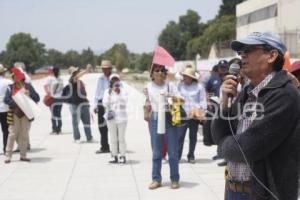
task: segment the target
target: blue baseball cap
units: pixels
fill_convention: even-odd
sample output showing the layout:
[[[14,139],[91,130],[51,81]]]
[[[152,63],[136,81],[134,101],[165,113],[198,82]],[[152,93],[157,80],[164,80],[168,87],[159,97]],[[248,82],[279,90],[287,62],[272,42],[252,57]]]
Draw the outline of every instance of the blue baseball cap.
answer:
[[[266,44],[271,46],[278,50],[283,56],[287,50],[286,46],[285,45],[281,40],[278,35],[268,31],[269,32],[262,32],[264,33],[258,32],[254,32],[247,36],[247,37],[237,40],[233,40],[235,41],[231,42],[231,49],[235,51],[240,51],[243,46],[248,45],[261,45]]]

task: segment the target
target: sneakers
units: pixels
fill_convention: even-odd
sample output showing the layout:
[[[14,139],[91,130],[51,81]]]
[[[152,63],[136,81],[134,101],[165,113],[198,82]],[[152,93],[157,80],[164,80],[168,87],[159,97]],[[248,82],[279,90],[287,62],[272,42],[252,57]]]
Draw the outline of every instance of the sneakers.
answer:
[[[126,163],[126,157],[124,156],[120,156],[119,159],[119,163],[124,164]]]
[[[188,159],[188,162],[192,164],[195,164],[196,163],[195,159]]]
[[[212,157],[212,160],[216,160],[221,159],[223,158],[218,155],[216,155]]]
[[[112,156],[110,161],[108,162],[112,164],[117,164],[118,162],[118,157],[116,156]]]
[[[156,189],[160,187],[161,187],[161,183],[157,181],[153,181],[149,186],[149,189],[152,190]]]
[[[4,162],[5,164],[9,164],[11,161],[11,159],[10,158],[6,158]]]
[[[171,184],[171,189],[178,189],[180,187],[178,181],[172,181]]]
[[[227,165],[227,161],[225,160],[217,164],[219,167],[222,167]]]
[[[32,161],[30,159],[25,157],[22,157],[21,156],[20,161],[28,162]]]
[[[87,143],[96,143],[96,142],[93,137],[91,139],[87,140]]]
[[[82,144],[81,143],[80,139],[78,139],[74,141],[74,143],[78,144]]]

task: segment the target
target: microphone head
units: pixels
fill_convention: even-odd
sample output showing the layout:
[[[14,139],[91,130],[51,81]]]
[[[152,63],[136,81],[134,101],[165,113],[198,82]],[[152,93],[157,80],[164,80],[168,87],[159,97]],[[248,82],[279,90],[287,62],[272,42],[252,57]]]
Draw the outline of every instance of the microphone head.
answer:
[[[229,72],[228,70],[229,74],[234,75],[238,75],[240,71],[240,65],[235,63],[232,63],[229,68]]]

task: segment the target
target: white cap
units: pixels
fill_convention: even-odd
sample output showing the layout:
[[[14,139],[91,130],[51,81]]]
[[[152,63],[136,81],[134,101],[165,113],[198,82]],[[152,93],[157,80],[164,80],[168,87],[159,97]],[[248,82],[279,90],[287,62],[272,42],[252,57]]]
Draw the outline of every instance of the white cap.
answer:
[[[109,79],[110,81],[114,78],[116,78],[120,79],[120,76],[118,74],[114,73],[110,75]]]

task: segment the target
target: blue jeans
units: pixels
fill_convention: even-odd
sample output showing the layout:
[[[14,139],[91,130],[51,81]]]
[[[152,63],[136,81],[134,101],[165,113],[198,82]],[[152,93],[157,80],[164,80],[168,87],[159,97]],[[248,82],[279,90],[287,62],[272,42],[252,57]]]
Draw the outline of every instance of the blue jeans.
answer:
[[[79,120],[80,118],[83,124],[86,137],[87,140],[91,140],[92,139],[90,123],[90,116],[89,105],[87,104],[81,104],[77,105],[71,104],[70,109],[72,116],[73,135],[74,140],[79,140],[80,138],[80,134],[78,124],[79,124]]]
[[[151,137],[152,155],[152,180],[156,181],[161,182],[162,178],[161,176],[162,160],[162,152],[163,140],[164,134],[158,134],[157,131],[157,123],[158,125],[157,117],[157,113],[152,113],[151,118],[149,124],[149,128]],[[171,181],[179,181],[179,175],[178,154],[178,146],[179,148],[178,139],[178,129],[176,126],[172,126],[167,120],[166,122],[166,133],[168,145],[167,150],[169,158],[170,173],[170,177]]]
[[[61,132],[62,123],[61,114],[62,107],[62,103],[58,101],[55,99],[54,98],[54,103],[52,104],[50,108],[51,112],[52,129],[52,132],[56,132],[57,133]]]
[[[189,130],[189,151],[187,156],[188,160],[194,160],[195,158],[194,153],[197,141],[197,137],[199,121],[197,120],[189,119],[184,125],[180,126],[179,127],[179,153],[178,157],[179,161],[181,159],[184,143],[185,136],[187,131],[188,128]]]
[[[227,200],[249,200],[250,198],[249,194],[245,193],[241,193],[232,191],[233,190],[228,189]]]

